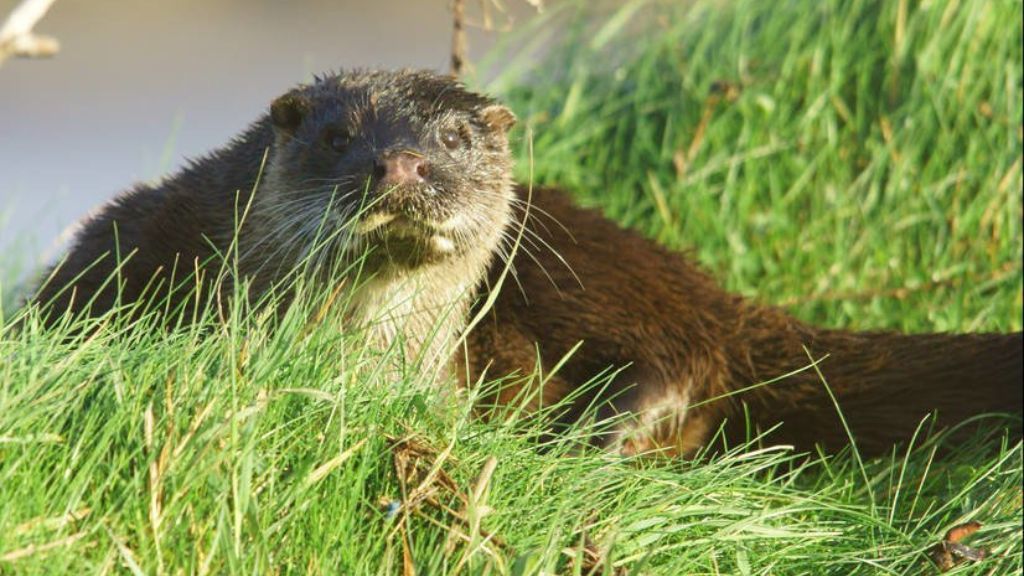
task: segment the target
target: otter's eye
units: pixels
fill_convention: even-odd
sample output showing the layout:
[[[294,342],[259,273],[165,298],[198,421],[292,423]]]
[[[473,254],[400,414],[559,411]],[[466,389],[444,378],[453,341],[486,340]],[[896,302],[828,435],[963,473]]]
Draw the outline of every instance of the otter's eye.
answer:
[[[328,132],[327,139],[327,143],[333,151],[340,153],[345,152],[350,142],[350,136],[346,131],[342,130]]]
[[[451,129],[445,129],[440,134],[440,138],[443,145],[450,150],[454,150],[460,147],[462,143],[462,139],[458,131]]]

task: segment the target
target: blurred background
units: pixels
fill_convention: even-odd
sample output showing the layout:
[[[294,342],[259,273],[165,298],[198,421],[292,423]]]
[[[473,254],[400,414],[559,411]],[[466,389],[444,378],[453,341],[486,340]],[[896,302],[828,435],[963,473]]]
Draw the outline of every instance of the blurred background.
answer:
[[[7,265],[33,266],[40,258],[53,258],[56,236],[77,218],[135,181],[152,179],[182,164],[184,158],[198,155],[224,143],[258,116],[273,97],[316,72],[344,67],[419,67],[448,70],[452,21],[448,0],[378,0],[374,1],[304,0],[281,2],[266,0],[179,0],[173,1],[57,0],[34,31],[59,38],[62,51],[53,59],[10,59],[0,67],[0,250]],[[500,34],[536,13],[527,2],[503,2],[504,14],[492,7],[493,32],[471,25],[468,30],[471,61],[486,52]],[[483,22],[479,2],[469,1],[466,8],[468,21]],[[20,0],[0,0],[1,22]]]

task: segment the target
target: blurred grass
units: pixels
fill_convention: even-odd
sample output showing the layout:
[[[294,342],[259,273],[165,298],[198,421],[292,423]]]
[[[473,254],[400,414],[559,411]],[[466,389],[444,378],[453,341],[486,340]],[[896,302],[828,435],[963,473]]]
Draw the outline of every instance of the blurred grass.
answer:
[[[731,289],[775,303],[788,304],[802,318],[838,326],[911,330],[1020,330],[1022,313],[1021,170],[1021,2],[900,2],[628,2],[605,21],[588,18],[594,7],[566,7],[547,16],[559,26],[540,24],[527,45],[510,41],[520,57],[492,86],[512,103],[533,136],[536,181],[571,186],[582,200],[669,246],[690,249]],[[531,58],[537,45],[548,55],[539,64]],[[524,175],[527,163],[524,143],[519,167]]]
[[[935,460],[934,443],[859,466],[849,457],[803,460],[781,450],[726,454],[701,463],[622,460],[593,453],[567,457],[568,442],[537,451],[530,422],[479,422],[465,398],[441,395],[396,356],[368,351],[359,334],[338,329],[337,318],[309,325],[325,295],[312,293],[271,331],[258,316],[236,313],[222,325],[204,325],[172,333],[112,322],[88,338],[34,328],[0,333],[0,574],[402,574],[408,564],[419,574],[583,574],[585,549],[601,551],[596,574],[627,566],[632,574],[931,574],[924,552],[952,525],[974,518],[985,525],[968,543],[989,548],[993,556],[957,574],[1008,574],[1021,572],[1022,445],[1000,439],[998,419],[991,435],[951,447],[949,458]],[[805,319],[839,326],[916,330],[1021,329],[1021,220],[1022,30],[1020,1],[920,2],[704,0],[553,7],[498,50],[512,62],[491,86],[513,105],[533,139],[536,180],[571,186],[582,201],[670,246],[689,249],[729,287],[790,308]],[[418,493],[430,498],[409,514],[393,505]],[[524,136],[519,170],[529,170]]]

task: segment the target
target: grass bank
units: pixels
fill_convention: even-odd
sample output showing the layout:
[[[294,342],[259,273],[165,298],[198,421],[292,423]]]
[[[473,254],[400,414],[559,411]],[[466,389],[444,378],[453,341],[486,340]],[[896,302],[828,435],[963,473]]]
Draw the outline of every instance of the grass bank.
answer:
[[[0,574],[134,573],[139,574],[400,574],[409,565],[419,574],[577,574],[629,568],[631,574],[919,574],[931,571],[924,554],[950,526],[973,519],[985,525],[968,543],[990,549],[990,557],[958,573],[1007,574],[1022,570],[1022,445],[994,434],[952,447],[947,458],[936,460],[934,443],[863,464],[848,455],[821,462],[777,450],[731,453],[706,462],[626,461],[593,453],[565,458],[561,444],[539,452],[529,422],[482,423],[472,416],[465,398],[438,395],[412,367],[394,369],[393,354],[368,351],[358,336],[329,322],[313,323],[322,294],[269,331],[258,316],[235,315],[222,324],[171,333],[111,323],[91,337],[76,339],[32,329],[0,336]],[[520,115],[520,174],[573,187],[582,201],[670,246],[689,250],[730,288],[788,308],[804,319],[836,326],[911,331],[1021,329],[1022,33],[1020,1],[922,2],[703,0],[691,3],[631,2],[616,10],[554,8],[498,50],[512,61],[491,85]]]

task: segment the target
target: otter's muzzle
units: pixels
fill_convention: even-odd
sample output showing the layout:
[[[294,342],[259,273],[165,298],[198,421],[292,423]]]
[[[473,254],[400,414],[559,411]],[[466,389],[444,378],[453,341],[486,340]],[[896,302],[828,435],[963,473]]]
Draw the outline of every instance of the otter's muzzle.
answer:
[[[421,184],[425,182],[429,172],[429,165],[425,157],[417,152],[409,150],[387,152],[375,162],[374,174],[380,183],[386,186],[393,187]]]

